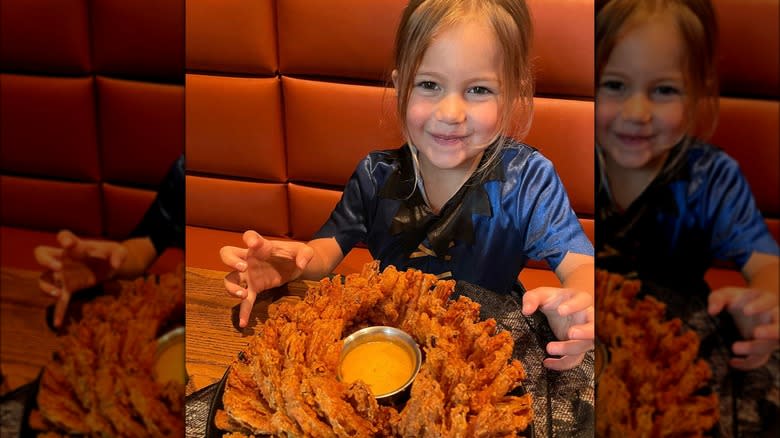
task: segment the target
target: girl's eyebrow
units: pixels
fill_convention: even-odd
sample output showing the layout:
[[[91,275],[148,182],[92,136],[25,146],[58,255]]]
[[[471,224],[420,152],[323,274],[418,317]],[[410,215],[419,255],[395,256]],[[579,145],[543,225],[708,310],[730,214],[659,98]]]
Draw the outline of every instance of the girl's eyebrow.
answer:
[[[671,73],[663,72],[653,78],[652,77],[652,82],[673,81],[684,81],[684,76],[681,72],[677,72]],[[604,70],[601,74],[602,79],[606,76],[612,77],[616,77],[622,79],[633,79],[630,73],[625,72],[618,70]]]
[[[469,78],[465,81],[466,83],[479,82],[500,82],[499,78],[494,74],[487,74],[485,75],[477,76]],[[438,79],[446,77],[447,75],[433,71],[419,70],[414,76],[428,76],[433,77]]]

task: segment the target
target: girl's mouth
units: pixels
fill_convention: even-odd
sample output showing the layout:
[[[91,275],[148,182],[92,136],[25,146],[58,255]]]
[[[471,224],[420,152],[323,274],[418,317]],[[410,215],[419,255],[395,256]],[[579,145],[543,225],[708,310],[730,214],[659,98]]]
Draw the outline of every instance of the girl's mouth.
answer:
[[[644,145],[650,141],[654,137],[651,135],[642,135],[620,134],[616,134],[616,137],[624,144],[628,146],[639,146]]]
[[[467,136],[451,135],[446,135],[430,134],[436,143],[441,145],[448,146],[457,144],[463,141]]]

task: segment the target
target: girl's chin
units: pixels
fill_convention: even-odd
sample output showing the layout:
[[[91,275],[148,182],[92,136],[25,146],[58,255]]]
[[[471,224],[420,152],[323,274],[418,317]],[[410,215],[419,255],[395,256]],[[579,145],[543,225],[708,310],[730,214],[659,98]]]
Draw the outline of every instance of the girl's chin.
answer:
[[[652,155],[648,153],[617,153],[615,154],[610,154],[611,161],[618,166],[625,169],[631,169],[638,170],[647,167],[653,159]]]
[[[483,147],[466,146],[458,147],[444,147],[434,144],[424,144],[418,146],[419,156],[421,160],[426,162],[439,170],[467,170],[471,168],[474,161],[479,159],[487,146]]]
[[[459,159],[443,158],[435,157],[429,161],[434,168],[441,170],[449,170],[456,169],[465,168],[469,167],[466,161]]]

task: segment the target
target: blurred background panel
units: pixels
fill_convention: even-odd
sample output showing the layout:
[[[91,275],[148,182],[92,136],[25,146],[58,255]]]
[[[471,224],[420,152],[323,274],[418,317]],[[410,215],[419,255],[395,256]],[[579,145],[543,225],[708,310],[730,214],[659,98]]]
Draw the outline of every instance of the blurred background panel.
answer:
[[[2,208],[0,212],[0,263],[5,267],[38,269],[33,257],[33,248],[40,244],[53,244],[56,231],[65,228],[89,237],[121,239],[135,226],[153,199],[157,187],[168,169],[184,151],[184,0],[3,0],[0,4],[0,142],[0,180],[2,184]],[[183,252],[174,252],[162,262],[172,266],[183,258]]]
[[[720,35],[718,64],[721,93],[719,119],[710,142],[721,148],[738,161],[740,168],[747,179],[757,203],[775,240],[780,242],[780,159],[780,3],[776,0],[713,0],[717,16]],[[730,266],[721,265],[707,272],[707,280],[713,288],[725,285],[745,284],[741,274]]]
[[[153,200],[161,180],[184,150],[184,0],[1,0],[0,5],[0,263],[2,278],[0,285],[0,369],[1,395],[35,380],[59,343],[56,333],[46,328],[46,308],[56,301],[38,290],[39,267],[32,253],[37,245],[56,245],[56,233],[63,228],[88,238],[123,240],[134,229]],[[158,273],[171,271],[183,261],[184,250],[168,248],[149,270]]]

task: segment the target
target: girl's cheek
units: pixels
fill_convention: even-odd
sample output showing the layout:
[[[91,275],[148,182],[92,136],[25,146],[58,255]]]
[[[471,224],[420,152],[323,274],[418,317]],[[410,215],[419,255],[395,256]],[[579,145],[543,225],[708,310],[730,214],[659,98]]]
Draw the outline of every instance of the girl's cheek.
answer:
[[[493,131],[498,129],[498,125],[500,117],[500,107],[496,104],[492,105],[486,105],[479,113],[479,119],[484,130]]]
[[[428,105],[422,102],[411,100],[407,106],[406,121],[408,125],[413,126],[419,125],[424,122],[427,118],[431,111]]]

